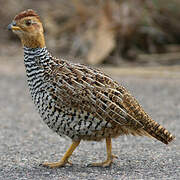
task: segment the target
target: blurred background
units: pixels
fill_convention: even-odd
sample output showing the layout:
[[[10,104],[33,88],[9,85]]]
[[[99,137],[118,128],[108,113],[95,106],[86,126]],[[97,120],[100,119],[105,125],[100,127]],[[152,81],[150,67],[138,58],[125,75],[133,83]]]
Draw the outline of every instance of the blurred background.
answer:
[[[51,1],[47,0],[0,0],[0,40],[0,58],[5,56],[18,55],[20,52],[19,48],[21,45],[19,40],[12,32],[8,32],[7,26],[12,20],[15,15],[23,10],[30,8],[34,9],[40,16],[44,25],[47,46],[52,53],[58,57],[63,56],[73,60],[77,58],[79,62],[94,65],[127,66],[153,66],[176,65],[180,64],[180,0],[125,0],[127,1],[119,0],[55,0]]]

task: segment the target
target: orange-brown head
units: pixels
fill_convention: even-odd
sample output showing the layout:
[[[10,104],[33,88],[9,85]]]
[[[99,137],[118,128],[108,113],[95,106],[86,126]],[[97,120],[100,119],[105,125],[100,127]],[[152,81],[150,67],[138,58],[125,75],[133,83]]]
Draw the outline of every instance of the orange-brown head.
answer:
[[[21,40],[23,46],[25,46],[31,48],[40,48],[45,47],[44,33],[42,24],[39,17],[36,13],[36,12],[30,9],[27,10],[22,12],[15,16],[15,17],[11,24],[8,25],[8,29],[13,31],[14,33],[18,35]]]

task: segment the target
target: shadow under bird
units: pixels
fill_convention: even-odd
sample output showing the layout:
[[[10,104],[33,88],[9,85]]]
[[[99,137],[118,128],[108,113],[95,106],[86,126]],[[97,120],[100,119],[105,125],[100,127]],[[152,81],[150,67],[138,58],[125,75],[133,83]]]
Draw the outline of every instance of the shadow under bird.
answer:
[[[172,141],[175,137],[163,127],[152,119],[143,109],[133,96],[121,85],[99,70],[84,65],[72,63],[63,59],[58,59],[52,56],[46,48],[42,23],[35,11],[29,9],[16,15],[12,23],[8,25],[8,29],[11,30],[18,35],[22,43],[24,50],[24,61],[26,70],[28,86],[35,106],[43,120],[52,130],[61,136],[66,136],[72,139],[72,144],[59,162],[48,163],[47,161],[41,165],[48,167],[61,167],[68,163],[70,163],[69,158],[79,144],[81,140],[96,141],[100,141],[106,138],[107,157],[106,161],[98,163],[92,163],[91,166],[100,166],[105,167],[111,165],[115,157],[112,153],[111,139],[123,135],[129,135],[127,134],[152,137],[166,144]]]

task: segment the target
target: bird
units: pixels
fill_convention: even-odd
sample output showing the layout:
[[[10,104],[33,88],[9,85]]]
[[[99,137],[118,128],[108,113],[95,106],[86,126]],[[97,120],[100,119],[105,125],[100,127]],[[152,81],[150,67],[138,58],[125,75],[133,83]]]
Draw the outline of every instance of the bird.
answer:
[[[45,42],[43,25],[39,16],[33,9],[28,9],[17,14],[8,26],[8,28],[20,38],[24,51],[24,62],[29,90],[36,108],[46,125],[59,135],[63,137],[67,137],[73,142],[62,158],[56,162],[45,162],[41,164],[45,167],[54,168],[62,167],[69,163],[69,164],[73,164],[68,160],[81,141],[94,141],[98,142],[104,140],[106,141],[106,145],[107,157],[105,161],[92,163],[90,165],[92,166],[107,167],[111,165],[116,157],[112,152],[112,139],[124,135],[145,136],[154,138],[165,144],[168,144],[176,137],[161,125],[152,119],[134,97],[130,94],[128,90],[99,69],[85,65],[71,62],[62,58],[59,59],[53,56],[48,50]]]

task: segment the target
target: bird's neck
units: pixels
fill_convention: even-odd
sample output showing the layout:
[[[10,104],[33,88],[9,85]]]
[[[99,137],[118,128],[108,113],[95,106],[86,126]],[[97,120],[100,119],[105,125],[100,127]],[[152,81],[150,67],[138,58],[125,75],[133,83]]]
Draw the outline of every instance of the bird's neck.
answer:
[[[46,48],[47,47],[41,48],[32,48],[24,47],[24,62],[26,70],[27,79],[31,94],[34,100],[34,93],[37,91],[39,91],[39,89],[44,87],[45,77],[45,73],[46,75],[48,71],[51,67],[51,63],[52,65],[54,63],[52,59],[52,57]]]
[[[24,62],[27,70],[28,69],[32,67],[37,66],[39,68],[44,68],[50,64],[51,64],[52,58],[51,54],[49,52],[46,47],[40,48],[32,48],[24,47]]]
[[[24,36],[20,38],[23,46],[25,47],[34,48],[44,48],[45,46],[45,39],[43,34],[41,33],[37,34],[31,36],[28,36],[24,35]]]

